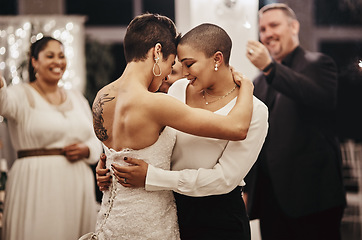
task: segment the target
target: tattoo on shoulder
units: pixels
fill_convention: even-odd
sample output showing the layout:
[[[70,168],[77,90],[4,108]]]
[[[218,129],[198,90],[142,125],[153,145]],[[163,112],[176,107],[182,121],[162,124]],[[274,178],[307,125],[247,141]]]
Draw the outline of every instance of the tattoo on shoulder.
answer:
[[[99,140],[104,141],[108,139],[107,130],[103,125],[104,121],[103,116],[103,105],[107,102],[111,101],[116,97],[111,97],[107,96],[110,94],[104,94],[100,96],[97,101],[95,101],[92,107],[93,117],[93,122],[95,133]]]

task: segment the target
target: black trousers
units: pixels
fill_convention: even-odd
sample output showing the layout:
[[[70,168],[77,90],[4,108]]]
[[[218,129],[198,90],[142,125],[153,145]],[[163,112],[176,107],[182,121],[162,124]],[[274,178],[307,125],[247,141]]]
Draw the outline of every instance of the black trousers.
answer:
[[[247,215],[244,202],[241,195],[241,187],[234,188],[234,190],[227,194],[202,197],[193,197],[185,196],[174,192],[178,213],[178,219],[180,230],[181,240],[188,240],[251,240],[249,219]]]

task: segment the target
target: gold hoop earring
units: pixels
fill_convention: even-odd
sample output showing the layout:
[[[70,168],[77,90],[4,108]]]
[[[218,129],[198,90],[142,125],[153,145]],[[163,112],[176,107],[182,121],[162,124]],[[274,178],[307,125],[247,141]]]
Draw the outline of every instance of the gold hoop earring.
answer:
[[[162,72],[160,67],[158,63],[159,59],[160,58],[154,58],[155,62],[153,66],[152,72],[153,70],[153,75],[157,77],[162,75]],[[158,74],[155,73],[155,69],[157,65],[158,68],[160,73]]]
[[[218,65],[216,63],[215,66],[214,71],[218,71]]]

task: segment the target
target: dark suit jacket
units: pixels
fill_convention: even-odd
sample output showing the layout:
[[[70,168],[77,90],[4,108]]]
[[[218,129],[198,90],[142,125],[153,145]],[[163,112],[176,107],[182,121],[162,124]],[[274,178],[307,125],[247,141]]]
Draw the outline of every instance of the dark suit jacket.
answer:
[[[262,190],[262,186],[255,186],[255,180],[262,166],[270,177],[275,196],[284,213],[291,217],[299,217],[345,204],[345,195],[342,181],[340,148],[338,139],[336,137],[335,120],[335,110],[337,99],[337,70],[334,61],[329,57],[320,53],[314,53],[306,51],[298,46],[292,53],[285,58],[282,64],[276,63],[271,75],[267,78],[262,74],[255,79],[254,94],[269,107],[269,131],[262,150],[256,163],[246,179],[248,196],[248,205],[250,219],[258,218],[255,194],[256,187]]]

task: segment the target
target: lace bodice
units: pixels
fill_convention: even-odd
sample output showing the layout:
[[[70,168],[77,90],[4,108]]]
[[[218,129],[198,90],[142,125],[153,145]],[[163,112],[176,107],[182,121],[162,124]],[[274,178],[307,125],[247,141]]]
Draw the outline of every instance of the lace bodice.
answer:
[[[164,239],[166,240],[179,239],[176,210],[172,191],[162,191],[148,192],[143,188],[126,188],[117,182],[113,176],[113,183],[109,190],[104,192],[101,208],[98,217],[96,232],[98,239],[155,239],[159,240]],[[170,169],[170,158],[175,141],[175,132],[173,129],[166,127],[156,142],[150,146],[140,150],[125,149],[118,152],[112,149],[105,147],[105,152],[107,156],[107,169],[113,163],[121,165],[128,165],[123,160],[124,156],[141,159],[148,163],[163,169]]]

